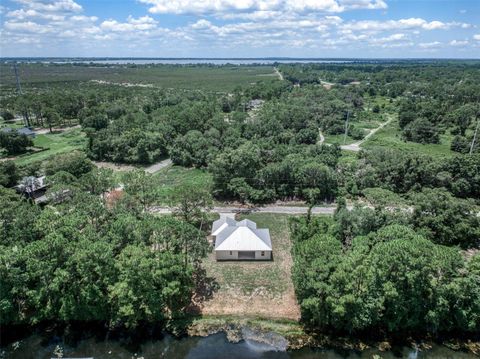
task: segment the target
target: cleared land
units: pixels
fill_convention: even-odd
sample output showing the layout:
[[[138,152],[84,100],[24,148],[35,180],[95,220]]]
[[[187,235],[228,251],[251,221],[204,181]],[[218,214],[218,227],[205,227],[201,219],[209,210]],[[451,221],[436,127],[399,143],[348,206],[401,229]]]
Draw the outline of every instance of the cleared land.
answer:
[[[447,133],[440,135],[440,144],[422,144],[409,141],[405,141],[402,137],[399,127],[397,119],[394,119],[384,127],[376,132],[375,134],[370,137],[362,144],[362,148],[383,147],[395,149],[407,152],[413,152],[435,156],[453,156],[456,152],[451,151],[450,147],[453,136]]]
[[[227,65],[218,67],[196,66],[170,66],[166,65],[158,66],[143,66],[139,67],[132,65],[90,66],[86,65],[76,66],[69,64],[60,65],[46,64],[20,64],[19,69],[20,78],[23,87],[48,85],[57,83],[62,84],[88,81],[93,85],[95,81],[134,85],[148,85],[155,87],[195,90],[200,89],[217,92],[231,92],[238,86],[248,86],[254,83],[279,81],[272,66],[243,66]],[[1,64],[0,69],[0,83],[4,87],[15,87],[15,78],[14,73],[10,65]],[[101,83],[96,86],[106,86]]]
[[[212,181],[212,175],[205,170],[193,168],[187,168],[180,166],[173,165],[164,168],[154,174],[153,180],[158,192],[158,203],[163,204],[167,203],[167,200],[176,187],[182,184],[187,184],[192,185],[198,188],[207,188],[211,187]]]
[[[62,153],[70,152],[74,150],[83,149],[85,146],[86,138],[79,128],[74,128],[74,129],[63,132],[62,133],[42,134],[37,135],[33,142],[37,151],[23,154],[14,158],[16,165],[24,165],[39,161],[44,160],[54,155]]]
[[[263,262],[216,262],[213,251],[203,264],[206,270],[206,278],[210,278],[210,286],[214,288],[212,296],[200,304],[200,312],[204,315],[226,315],[256,318],[284,319],[299,320],[300,312],[295,296],[293,284],[290,277],[292,262],[291,251],[291,243],[289,238],[288,221],[289,215],[259,213],[237,216],[237,220],[247,218],[256,222],[259,228],[269,228],[273,247],[273,261]]]

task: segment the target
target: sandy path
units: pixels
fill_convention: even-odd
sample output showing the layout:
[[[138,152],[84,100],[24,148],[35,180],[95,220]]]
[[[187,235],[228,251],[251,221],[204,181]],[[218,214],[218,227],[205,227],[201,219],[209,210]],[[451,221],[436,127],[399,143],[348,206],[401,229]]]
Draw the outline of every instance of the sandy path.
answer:
[[[281,81],[285,80],[284,79],[284,78],[280,71],[275,67],[274,66],[274,70],[275,72],[278,76]]]
[[[361,148],[360,147],[361,145],[378,131],[384,127],[388,124],[393,120],[392,116],[390,119],[383,123],[378,127],[374,129],[370,130],[370,132],[361,140],[355,143],[347,145],[340,145],[341,149],[349,151],[359,152]]]
[[[166,159],[162,161],[161,161],[150,166],[145,168],[145,172],[153,174],[166,167],[172,164],[172,163],[171,159]]]

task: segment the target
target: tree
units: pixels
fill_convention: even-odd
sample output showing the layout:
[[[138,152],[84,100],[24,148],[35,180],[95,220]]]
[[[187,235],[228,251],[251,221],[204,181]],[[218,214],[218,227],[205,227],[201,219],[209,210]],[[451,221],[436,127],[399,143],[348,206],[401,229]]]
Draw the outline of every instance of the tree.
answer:
[[[419,118],[410,123],[404,128],[403,133],[405,139],[411,141],[425,144],[428,143],[439,143],[439,136],[438,131],[433,123],[424,118]]]
[[[453,151],[463,153],[468,153],[470,148],[470,143],[465,137],[457,135],[453,139],[451,143],[450,149]]]
[[[67,172],[78,178],[82,175],[87,173],[91,171],[94,167],[93,163],[89,160],[83,152],[75,151],[70,153],[60,154],[55,156],[49,160],[47,160],[44,166],[46,175],[51,175],[57,173],[55,172],[63,171]]]
[[[127,246],[120,254],[116,263],[115,267],[118,272],[118,280],[109,289],[109,300],[112,305],[112,326],[123,324],[128,328],[132,328],[143,322],[161,322],[178,314],[190,301],[192,286],[191,269],[185,269],[181,264],[181,260],[178,256],[168,252],[152,251],[141,245]]]
[[[0,132],[0,149],[4,149],[8,155],[16,155],[21,154],[26,152],[27,148],[33,146],[33,142],[31,138],[23,134],[19,134],[16,130],[11,132]]]
[[[80,184],[82,188],[90,193],[104,196],[104,194],[114,187],[114,177],[113,170],[104,168],[96,168],[91,171],[86,173],[80,179]]]
[[[0,185],[6,187],[11,187],[18,183],[17,182],[19,178],[19,176],[15,162],[11,161],[2,161],[4,162],[0,162]]]
[[[187,132],[184,136],[180,136],[175,139],[172,146],[169,151],[170,157],[174,163],[189,167],[193,166],[198,168],[207,166],[210,154],[210,141],[199,131],[193,130]]]
[[[185,183],[184,184],[177,186],[174,191],[170,195],[168,200],[169,205],[172,209],[174,214],[175,215],[181,218],[186,222],[196,225],[200,225],[200,229],[207,220],[207,214],[212,208],[213,201],[209,188],[199,187],[193,184]]]
[[[124,188],[126,193],[140,204],[144,211],[147,211],[148,207],[153,204],[157,196],[155,189],[153,185],[153,180],[151,174],[147,173],[142,170],[136,170],[128,172],[124,175]]]
[[[415,228],[436,243],[447,245],[458,245],[463,248],[478,247],[480,238],[480,217],[477,216],[477,210],[473,202],[460,199],[456,199],[447,191],[443,189],[430,189],[426,188],[420,193],[413,196],[414,210],[411,222]]]
[[[308,323],[323,328],[328,328],[331,324],[331,311],[327,301],[330,291],[329,280],[339,261],[342,251],[341,243],[333,237],[326,235],[316,235],[310,239],[297,243],[293,249],[295,261],[292,270],[292,277],[297,295],[300,301],[300,305],[302,310],[302,318]],[[322,252],[321,256],[317,255]]]
[[[43,116],[49,128],[50,134],[52,131],[52,127],[59,124],[60,122],[60,115],[54,109],[50,108],[49,108],[44,111]]]
[[[165,250],[183,256],[185,269],[189,264],[196,264],[207,255],[210,249],[205,233],[198,229],[190,223],[172,216],[164,216],[160,218],[150,218],[149,225],[150,234],[148,242],[155,250]]]
[[[13,120],[14,118],[14,116],[12,112],[7,109],[1,109],[0,112],[0,116],[3,120],[7,122]]]
[[[332,200],[336,194],[337,188],[337,184],[334,172],[327,166],[312,161],[304,164],[300,167],[297,175],[297,180],[303,191],[304,196],[310,198],[310,202],[326,200]],[[311,199],[312,194],[315,195]]]

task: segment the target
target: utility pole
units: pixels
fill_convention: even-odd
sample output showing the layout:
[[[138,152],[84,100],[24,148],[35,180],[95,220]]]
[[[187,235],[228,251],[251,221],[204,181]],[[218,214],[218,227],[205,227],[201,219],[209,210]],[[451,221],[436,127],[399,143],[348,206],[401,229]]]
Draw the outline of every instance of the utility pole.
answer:
[[[22,96],[22,91],[19,79],[17,67],[16,62],[14,64],[14,71],[16,78],[16,82],[17,90],[20,96],[21,94]]]
[[[22,96],[22,91],[19,78],[17,66],[16,62],[14,62],[14,71],[16,79],[16,85],[19,96]],[[30,123],[28,113],[28,111],[24,102],[23,105],[23,111],[24,123],[26,127],[30,127]]]
[[[469,154],[471,155],[473,152],[475,144],[478,131],[480,122],[478,119],[479,115],[477,112],[476,119],[476,123],[477,121],[476,128],[474,134],[474,135],[470,148]]]
[[[349,114],[350,110],[347,110],[347,117],[345,127],[345,131],[343,144],[345,145],[347,136],[348,134],[348,130]]]

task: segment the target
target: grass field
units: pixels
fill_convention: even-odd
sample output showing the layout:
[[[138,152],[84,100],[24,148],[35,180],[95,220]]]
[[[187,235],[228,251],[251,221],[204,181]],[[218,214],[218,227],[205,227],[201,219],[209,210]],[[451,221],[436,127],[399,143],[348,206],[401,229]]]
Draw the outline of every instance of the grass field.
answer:
[[[342,145],[346,144],[346,145],[358,142],[358,140],[356,140],[347,135],[346,140],[343,134],[338,134],[340,135],[324,135],[325,137],[325,143],[328,144],[337,144]]]
[[[170,65],[136,66],[119,65],[115,66],[75,66],[68,64],[62,65],[40,64],[21,64],[19,67],[21,83],[23,88],[35,87],[44,84],[64,83],[96,80],[124,84],[149,84],[159,88],[195,89],[219,92],[231,92],[238,86],[247,86],[257,82],[279,81],[275,73],[272,66],[240,66],[228,65],[215,67],[205,66],[178,66]],[[15,77],[10,65],[1,64],[0,69],[0,84],[11,87],[15,86]]]
[[[449,134],[444,134],[440,136],[440,144],[421,144],[404,140],[401,135],[398,125],[398,121],[394,120],[382,129],[377,132],[361,145],[362,148],[384,147],[401,150],[407,152],[412,152],[439,157],[452,156],[455,154],[450,148],[451,141],[453,136]]]
[[[218,284],[218,290],[214,293],[212,298],[203,303],[201,311],[205,315],[226,315],[265,318],[278,318],[295,320],[299,319],[300,313],[296,300],[290,273],[292,264],[291,251],[291,243],[289,238],[288,219],[291,215],[257,213],[237,216],[237,221],[246,218],[256,221],[258,228],[269,228],[273,247],[273,261],[263,262],[234,261],[228,262],[216,262],[214,252],[203,262],[208,277],[212,277]]]
[[[34,140],[34,146],[38,148],[44,148],[45,150],[33,153],[29,153],[18,156],[15,160],[16,165],[26,165],[38,161],[44,160],[55,154],[70,152],[74,150],[85,148],[86,138],[79,128],[78,128],[58,134],[38,134]]]
[[[168,167],[161,170],[154,175],[154,181],[158,191],[159,204],[166,204],[168,198],[177,186],[184,183],[193,185],[199,188],[211,188],[212,180],[211,174],[204,170],[193,168],[188,168],[173,165],[173,166]]]

